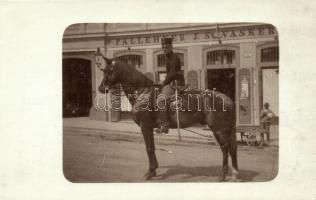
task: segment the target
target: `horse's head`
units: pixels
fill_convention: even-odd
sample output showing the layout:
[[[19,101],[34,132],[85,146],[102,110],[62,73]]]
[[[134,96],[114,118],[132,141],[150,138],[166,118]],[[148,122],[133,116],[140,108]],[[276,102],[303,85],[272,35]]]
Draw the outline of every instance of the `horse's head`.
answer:
[[[101,93],[105,93],[108,92],[108,88],[118,83],[118,67],[116,67],[117,64],[115,60],[113,59],[109,59],[105,57],[104,56],[104,60],[106,61],[106,66],[104,69],[100,69],[103,73],[103,79],[101,83],[98,88]]]

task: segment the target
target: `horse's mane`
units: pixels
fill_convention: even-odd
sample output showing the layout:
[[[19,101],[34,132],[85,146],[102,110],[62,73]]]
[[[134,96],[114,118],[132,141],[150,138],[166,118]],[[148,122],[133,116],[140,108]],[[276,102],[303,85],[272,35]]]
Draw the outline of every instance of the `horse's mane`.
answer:
[[[149,79],[149,78],[139,71],[132,65],[125,63],[121,61],[114,61],[116,62],[115,66],[115,70],[119,70],[120,74],[120,76],[119,78],[121,82],[127,84],[135,86],[151,86],[153,85],[153,81]]]

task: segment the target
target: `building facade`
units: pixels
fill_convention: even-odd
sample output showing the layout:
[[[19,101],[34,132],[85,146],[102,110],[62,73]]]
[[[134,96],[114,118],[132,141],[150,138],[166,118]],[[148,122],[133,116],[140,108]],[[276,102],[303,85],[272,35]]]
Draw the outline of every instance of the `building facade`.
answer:
[[[136,68],[157,83],[165,77],[165,59],[161,45],[161,37],[172,37],[174,42],[174,52],[179,55],[186,83],[192,88],[202,90],[215,88],[231,97],[236,102],[236,125],[260,125],[260,112],[264,103],[268,102],[273,112],[278,116],[279,104],[278,80],[279,68],[279,48],[277,31],[274,26],[268,24],[246,23],[209,24],[185,23],[177,24],[129,23],[115,23],[111,24],[75,24],[70,26],[65,30],[63,38],[63,110],[64,116],[89,116],[94,119],[115,121],[120,120],[113,115],[109,107],[110,96],[102,97],[97,88],[104,76],[96,66],[95,53],[98,47],[107,58],[116,58],[125,62],[133,64]],[[122,118],[124,118],[123,113],[129,113],[130,107],[123,94],[121,100]],[[99,100],[104,98],[104,102]]]

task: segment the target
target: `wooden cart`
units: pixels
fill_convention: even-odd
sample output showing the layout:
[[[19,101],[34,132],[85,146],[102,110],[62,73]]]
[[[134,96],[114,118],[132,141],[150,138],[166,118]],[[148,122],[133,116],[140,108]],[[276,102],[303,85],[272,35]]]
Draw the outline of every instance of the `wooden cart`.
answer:
[[[256,144],[261,145],[262,145],[264,141],[262,140],[265,138],[262,138],[261,133],[263,133],[266,131],[260,126],[237,126],[236,128],[236,132],[239,133],[240,133],[241,141],[246,143],[249,146],[255,146]]]

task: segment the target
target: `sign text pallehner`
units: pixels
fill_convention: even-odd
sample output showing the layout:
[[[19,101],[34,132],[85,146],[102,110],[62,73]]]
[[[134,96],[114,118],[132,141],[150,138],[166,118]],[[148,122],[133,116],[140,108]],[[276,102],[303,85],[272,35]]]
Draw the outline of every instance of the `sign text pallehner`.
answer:
[[[221,30],[217,32],[214,30],[210,30],[200,31],[188,33],[168,33],[158,34],[131,36],[125,36],[117,37],[109,39],[109,45],[115,47],[123,46],[144,45],[149,45],[160,44],[160,39],[164,37],[174,37],[174,43],[189,42],[200,42],[214,40],[220,38],[223,40],[227,40],[247,38],[251,38],[267,36],[276,36],[277,33],[274,27],[269,26],[269,27],[248,28],[244,28],[227,30]]]

